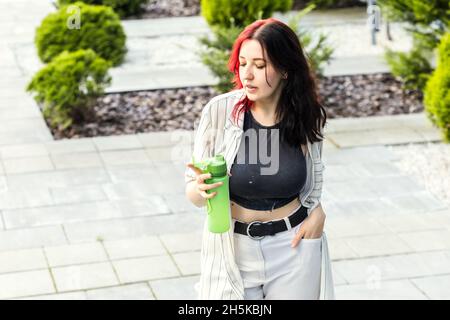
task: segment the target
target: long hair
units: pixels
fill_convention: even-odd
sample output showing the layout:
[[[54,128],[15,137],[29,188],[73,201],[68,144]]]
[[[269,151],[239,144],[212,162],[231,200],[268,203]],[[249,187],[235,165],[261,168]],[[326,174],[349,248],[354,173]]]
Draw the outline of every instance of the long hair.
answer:
[[[263,49],[263,56],[266,51],[275,69],[282,72],[288,72],[286,82],[282,90],[276,110],[276,116],[280,121],[280,132],[285,141],[292,146],[299,146],[306,143],[306,137],[311,143],[323,140],[321,130],[325,125],[327,117],[325,109],[321,102],[317,93],[316,80],[297,36],[291,28],[277,19],[271,18],[255,21],[242,31],[234,43],[228,63],[228,69],[234,74],[233,81],[235,91],[243,88],[239,75],[239,53],[243,42],[248,39],[253,39],[258,41]],[[250,110],[255,102],[246,97],[237,102],[232,111],[232,118],[237,123],[240,113]],[[267,80],[267,67],[266,70],[266,82]]]

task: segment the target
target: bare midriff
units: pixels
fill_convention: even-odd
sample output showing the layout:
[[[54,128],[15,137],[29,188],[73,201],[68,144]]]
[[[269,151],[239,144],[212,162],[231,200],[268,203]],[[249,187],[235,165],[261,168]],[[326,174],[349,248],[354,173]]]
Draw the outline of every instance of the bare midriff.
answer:
[[[279,208],[271,210],[258,210],[248,209],[239,205],[235,202],[231,200],[231,212],[233,218],[239,221],[248,223],[254,221],[259,221],[266,222],[266,221],[283,219],[291,214],[300,207],[301,203],[300,204],[299,198],[296,198],[289,203]]]

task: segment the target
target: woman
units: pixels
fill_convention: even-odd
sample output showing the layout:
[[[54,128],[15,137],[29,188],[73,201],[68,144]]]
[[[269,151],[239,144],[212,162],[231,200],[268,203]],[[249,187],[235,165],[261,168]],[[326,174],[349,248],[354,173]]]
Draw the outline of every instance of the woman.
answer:
[[[256,21],[247,27],[235,41],[228,65],[230,71],[234,73],[235,90],[215,97],[204,107],[195,136],[194,156],[197,160],[220,154],[224,155],[228,167],[232,225],[228,232],[217,234],[209,232],[205,221],[201,257],[201,275],[198,289],[200,299],[334,299],[334,291],[326,238],[323,232],[325,215],[320,204],[323,164],[321,160],[323,131],[327,115],[317,96],[315,81],[297,36],[287,25],[274,18]],[[187,198],[198,207],[205,206],[206,200],[216,196],[218,184],[205,184],[204,180],[211,176],[207,173],[203,174],[189,162],[185,174]],[[250,143],[248,151],[246,141]]]

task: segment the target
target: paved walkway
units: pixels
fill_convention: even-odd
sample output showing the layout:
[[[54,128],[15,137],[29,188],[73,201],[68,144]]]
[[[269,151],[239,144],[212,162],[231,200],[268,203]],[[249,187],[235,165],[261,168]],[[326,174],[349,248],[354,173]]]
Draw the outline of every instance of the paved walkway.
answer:
[[[192,148],[192,131],[180,131],[58,141],[53,141],[34,103],[22,90],[27,78],[16,49],[31,42],[28,27],[49,9],[47,1],[35,1],[31,11],[26,0],[7,2],[9,12],[0,8],[1,67],[6,76],[1,79],[0,112],[0,299],[186,299],[195,297],[193,286],[199,275],[200,232],[205,210],[196,208],[185,199],[182,174]],[[438,131],[429,125],[423,113],[390,117],[373,117],[365,119],[331,119],[325,131],[324,160],[326,168],[324,175],[323,206],[327,216],[326,231],[328,235],[335,279],[337,298],[398,299],[437,299],[450,297],[450,211],[448,206],[434,196],[410,176],[401,173],[396,164],[400,159],[392,148],[397,144],[439,141]]]

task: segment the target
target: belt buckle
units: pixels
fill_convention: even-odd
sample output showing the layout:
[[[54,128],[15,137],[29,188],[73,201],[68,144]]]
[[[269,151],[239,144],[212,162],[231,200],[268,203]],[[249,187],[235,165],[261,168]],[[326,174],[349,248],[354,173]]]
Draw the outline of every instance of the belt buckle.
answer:
[[[253,224],[257,224],[261,225],[264,223],[261,221],[254,221],[250,223],[249,222],[246,232],[248,237],[249,237],[254,240],[259,240],[265,237],[266,236],[261,236],[257,237],[250,235],[250,228]]]

